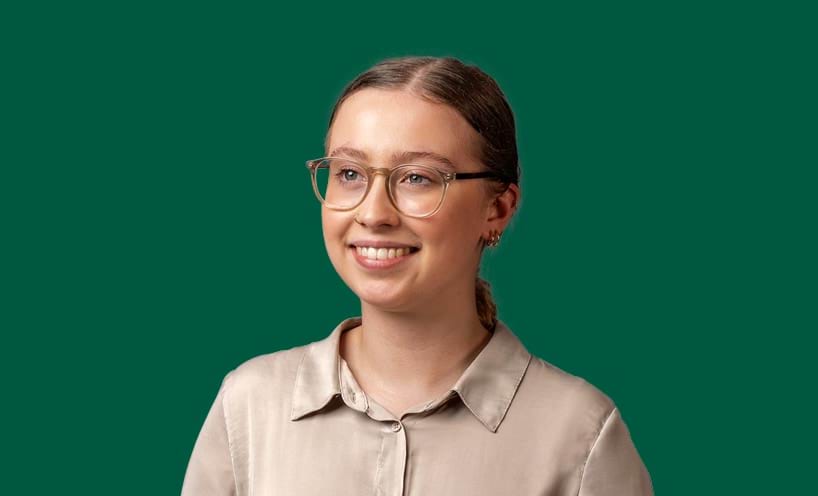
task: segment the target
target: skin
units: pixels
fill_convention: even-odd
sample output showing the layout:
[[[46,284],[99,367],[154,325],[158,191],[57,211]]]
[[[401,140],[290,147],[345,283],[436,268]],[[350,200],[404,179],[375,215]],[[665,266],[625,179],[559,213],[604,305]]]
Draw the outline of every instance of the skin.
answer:
[[[322,223],[325,245],[332,264],[341,278],[360,299],[363,324],[342,334],[340,351],[365,393],[398,417],[407,409],[434,399],[448,390],[492,336],[479,322],[475,299],[475,280],[481,256],[482,238],[488,238],[491,230],[503,231],[516,210],[520,190],[513,184],[501,195],[489,194],[484,179],[455,181],[450,186],[441,209],[433,216],[423,219],[407,217],[396,211],[388,199],[384,176],[376,174],[371,190],[363,203],[355,209],[344,212],[322,208]],[[430,102],[403,90],[363,89],[349,96],[339,109],[328,135],[326,155],[331,155],[338,146],[352,147],[368,154],[367,166],[394,167],[390,157],[394,152],[423,150],[436,152],[452,161],[459,173],[486,170],[478,158],[479,135],[454,108]],[[358,265],[349,242],[361,238],[387,240],[422,247],[410,260],[391,270],[375,273]],[[415,160],[431,166],[435,163]]]

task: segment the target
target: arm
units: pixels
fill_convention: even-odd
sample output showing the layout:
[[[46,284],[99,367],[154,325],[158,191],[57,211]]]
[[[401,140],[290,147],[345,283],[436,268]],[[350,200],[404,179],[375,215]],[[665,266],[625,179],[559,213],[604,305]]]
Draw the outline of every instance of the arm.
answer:
[[[583,471],[578,496],[653,496],[653,489],[650,477],[631,439],[629,432],[620,415],[618,409],[614,408],[606,420],[596,440],[591,449]]]
[[[226,386],[230,374],[228,373],[221,385],[215,400],[212,405],[195,443],[187,468],[182,488],[182,496],[206,495],[231,496],[236,495],[236,487],[223,404]]]

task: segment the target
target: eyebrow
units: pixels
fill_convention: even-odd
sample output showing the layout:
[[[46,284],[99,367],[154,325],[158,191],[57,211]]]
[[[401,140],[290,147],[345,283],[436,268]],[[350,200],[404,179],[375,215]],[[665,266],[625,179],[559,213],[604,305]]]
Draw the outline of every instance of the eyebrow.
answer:
[[[441,165],[454,171],[455,167],[451,160],[437,153],[429,151],[402,151],[393,153],[391,159],[393,163],[400,164],[411,163],[412,160],[422,158],[434,160]],[[328,156],[338,156],[342,154],[361,161],[368,161],[369,157],[364,151],[345,146],[341,146],[334,149]]]

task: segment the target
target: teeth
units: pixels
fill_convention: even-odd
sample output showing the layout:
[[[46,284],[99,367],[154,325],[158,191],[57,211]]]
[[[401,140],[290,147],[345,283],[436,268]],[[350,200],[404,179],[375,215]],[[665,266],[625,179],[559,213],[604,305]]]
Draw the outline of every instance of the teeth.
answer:
[[[360,247],[356,246],[355,249],[360,255],[369,259],[380,260],[390,259],[404,256],[410,252],[410,248],[386,248]]]

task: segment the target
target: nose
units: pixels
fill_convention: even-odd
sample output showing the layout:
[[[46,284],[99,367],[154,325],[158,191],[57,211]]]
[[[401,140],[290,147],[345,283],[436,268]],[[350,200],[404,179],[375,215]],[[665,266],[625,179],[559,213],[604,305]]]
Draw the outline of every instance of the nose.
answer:
[[[356,208],[356,215],[358,222],[370,227],[375,227],[381,225],[396,225],[399,221],[399,214],[390,200],[386,185],[387,175],[381,172],[377,172],[372,175],[372,183],[368,192],[362,203]]]

